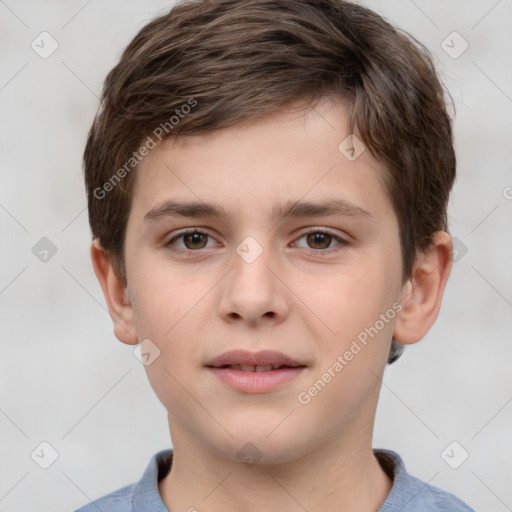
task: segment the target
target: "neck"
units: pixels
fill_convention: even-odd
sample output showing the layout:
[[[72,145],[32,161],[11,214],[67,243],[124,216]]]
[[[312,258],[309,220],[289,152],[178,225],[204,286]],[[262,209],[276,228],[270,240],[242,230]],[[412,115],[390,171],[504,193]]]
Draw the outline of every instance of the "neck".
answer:
[[[278,509],[283,512],[295,512],[303,510],[310,512],[331,512],[343,510],[354,512],[366,512],[378,510],[391,490],[392,483],[374,456],[371,446],[371,437],[348,443],[338,439],[323,443],[310,452],[292,461],[279,464],[245,464],[205,447],[189,434],[178,429],[173,431],[174,451],[172,470],[159,484],[160,493],[167,508],[172,511],[206,509],[210,512],[218,512],[228,510],[242,510],[246,512]]]

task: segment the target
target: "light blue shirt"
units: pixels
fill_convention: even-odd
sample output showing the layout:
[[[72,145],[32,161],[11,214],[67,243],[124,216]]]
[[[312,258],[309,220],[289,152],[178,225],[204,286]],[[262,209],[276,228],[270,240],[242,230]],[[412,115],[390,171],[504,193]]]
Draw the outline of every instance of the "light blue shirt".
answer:
[[[378,512],[476,512],[454,495],[430,485],[408,474],[400,456],[393,451],[376,449],[374,452],[380,464],[393,481],[392,488],[387,498],[380,508]],[[83,507],[74,512],[169,512],[162,500],[158,488],[159,477],[163,478],[168,472],[172,463],[172,450],[163,450],[154,455],[139,482],[126,486]]]

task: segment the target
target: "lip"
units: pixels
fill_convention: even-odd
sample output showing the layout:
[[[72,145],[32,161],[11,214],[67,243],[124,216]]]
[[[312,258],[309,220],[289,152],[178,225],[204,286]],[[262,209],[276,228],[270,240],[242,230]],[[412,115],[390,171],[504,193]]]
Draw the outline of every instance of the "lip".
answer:
[[[267,350],[256,352],[250,352],[242,350],[234,350],[220,355],[208,361],[205,365],[210,372],[226,385],[238,391],[246,393],[263,393],[275,390],[296,378],[306,369],[306,365],[286,355],[279,352]],[[244,371],[240,369],[230,367],[229,365],[254,366],[283,366],[285,367],[264,371]]]
[[[209,360],[205,365],[211,367],[219,367],[229,365],[253,365],[257,366],[276,365],[280,365],[292,367],[305,366],[305,364],[297,361],[290,357],[280,352],[269,350],[264,350],[256,352],[251,352],[244,350],[233,350],[221,354]]]

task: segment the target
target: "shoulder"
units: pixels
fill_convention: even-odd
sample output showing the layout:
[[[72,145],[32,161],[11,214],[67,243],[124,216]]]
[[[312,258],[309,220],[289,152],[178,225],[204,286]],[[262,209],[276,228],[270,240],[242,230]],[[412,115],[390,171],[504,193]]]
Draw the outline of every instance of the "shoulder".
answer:
[[[116,491],[93,501],[74,512],[96,512],[100,511],[111,512],[131,512],[135,511],[162,512],[167,512],[159,494],[158,485],[159,480],[165,476],[169,471],[172,464],[172,450],[162,450],[153,456],[144,472],[140,481],[123,487]]]
[[[98,510],[104,510],[110,512],[129,512],[133,511],[132,502],[134,491],[136,484],[130,484],[114,492],[95,500],[75,511],[76,512],[98,512]]]
[[[383,468],[393,480],[393,486],[386,500],[378,512],[395,512],[399,510],[411,512],[476,512],[454,495],[437,487],[431,485],[409,474],[400,456],[395,452],[388,450],[373,450]]]

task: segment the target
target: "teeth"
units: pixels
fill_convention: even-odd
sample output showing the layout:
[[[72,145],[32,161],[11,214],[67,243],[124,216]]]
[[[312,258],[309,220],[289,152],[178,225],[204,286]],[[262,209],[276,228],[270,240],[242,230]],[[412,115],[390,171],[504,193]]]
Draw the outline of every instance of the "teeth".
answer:
[[[231,369],[248,372],[264,372],[271,371],[276,369],[281,368],[282,365],[242,365],[234,364],[229,366]]]
[[[269,371],[273,370],[273,365],[264,365],[266,366],[260,365],[262,366],[256,366],[255,369],[256,372],[262,372]]]
[[[256,367],[252,365],[239,365],[241,371],[250,372],[254,372]]]

